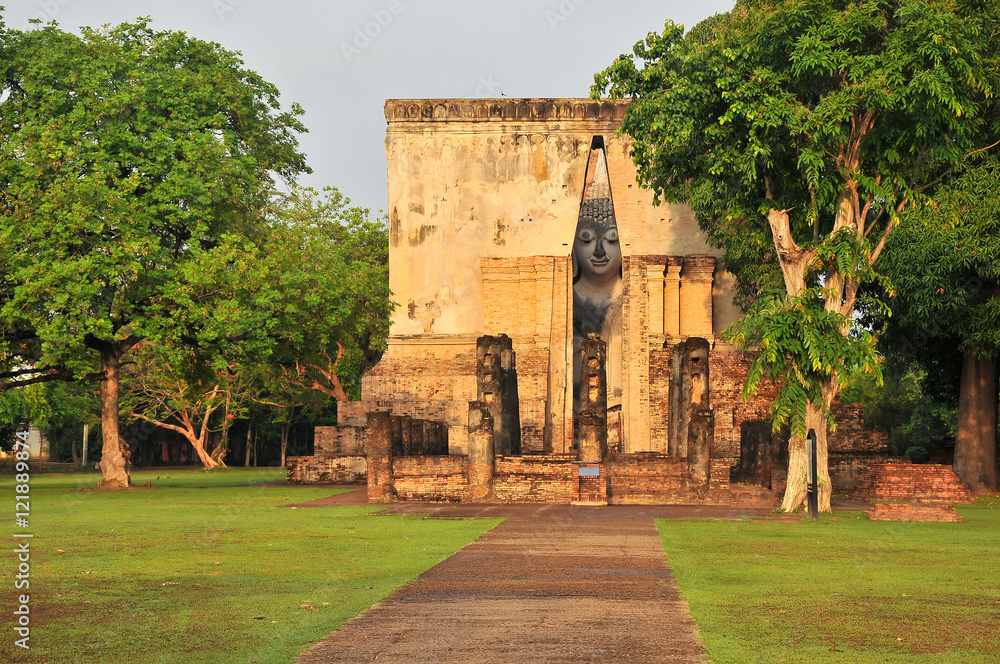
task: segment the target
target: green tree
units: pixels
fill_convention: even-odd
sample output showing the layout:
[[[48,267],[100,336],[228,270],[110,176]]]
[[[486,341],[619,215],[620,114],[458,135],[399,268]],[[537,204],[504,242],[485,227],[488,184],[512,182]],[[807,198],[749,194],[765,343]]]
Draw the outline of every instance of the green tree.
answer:
[[[345,400],[360,387],[360,376],[385,347],[390,310],[387,265],[387,230],[383,220],[370,220],[368,210],[350,206],[349,200],[332,187],[321,194],[309,189],[292,188],[289,193],[275,193],[258,227],[240,237],[225,235],[217,245],[183,266],[182,277],[164,291],[169,306],[161,315],[174,317],[174,328],[143,348],[125,368],[128,414],[185,435],[207,468],[223,465],[228,429],[234,419],[243,417],[251,399],[275,407],[282,426],[282,456],[296,411],[320,409],[329,398]],[[221,432],[222,443],[212,451],[207,448],[210,433]]]
[[[55,379],[100,379],[103,482],[110,486],[129,484],[118,428],[119,369],[122,359],[142,338],[186,341],[226,336],[227,322],[215,318],[227,308],[210,298],[179,302],[172,299],[195,265],[204,265],[226,234],[248,233],[267,204],[275,175],[289,181],[307,169],[294,135],[303,131],[298,105],[282,113],[276,88],[245,68],[238,54],[179,32],[155,32],[144,18],[135,23],[99,30],[84,28],[80,37],[61,31],[53,24],[28,32],[0,28],[0,340],[5,345],[4,389]]]
[[[1000,158],[979,156],[949,176],[932,202],[908,210],[887,246],[886,257],[879,267],[891,280],[896,294],[890,301],[893,312],[883,342],[925,366],[946,398],[959,394],[954,470],[978,494],[997,491],[998,356],[1000,352]]]
[[[273,359],[276,370],[286,382],[307,390],[315,390],[341,401],[360,397],[360,375],[377,362],[386,347],[390,316],[394,306],[388,284],[388,232],[385,218],[372,219],[370,210],[350,205],[350,200],[333,187],[320,192],[307,188],[296,188],[276,198],[268,211],[270,239],[265,261],[275,295],[271,300],[270,318],[277,323],[271,333],[276,342]]]
[[[125,389],[121,403],[124,412],[131,418],[149,422],[161,428],[181,434],[191,445],[205,469],[226,466],[227,433],[235,419],[245,416],[248,403],[253,399],[260,366],[239,363],[218,355],[212,358],[199,357],[197,353],[185,347],[171,349],[141,341],[133,350],[128,361],[122,363],[122,381]],[[218,443],[210,450],[210,436],[213,432],[220,434]]]
[[[874,266],[904,208],[928,197],[945,174],[970,153],[987,145],[982,139],[998,78],[995,4],[983,0],[953,1],[739,0],[731,12],[708,19],[685,35],[682,27],[668,22],[663,34],[651,34],[596,77],[592,94],[631,99],[620,132],[631,136],[631,150],[641,182],[666,201],[688,201],[711,242],[727,250],[722,265],[739,279],[739,302],[749,309],[732,334],[737,343],[757,348],[744,394],[754,391],[762,376],[780,380],[780,393],[772,409],[775,426],[789,420],[792,426],[787,489],[781,506],[795,510],[805,502],[806,453],[804,435],[809,428],[817,431],[821,510],[830,511],[826,437],[831,403],[849,373],[880,371],[871,337],[853,321],[861,284],[875,278]]]

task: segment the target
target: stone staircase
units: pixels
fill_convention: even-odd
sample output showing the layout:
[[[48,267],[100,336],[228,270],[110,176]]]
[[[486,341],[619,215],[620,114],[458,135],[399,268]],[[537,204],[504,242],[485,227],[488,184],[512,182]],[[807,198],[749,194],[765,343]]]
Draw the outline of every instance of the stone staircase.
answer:
[[[871,520],[889,520],[943,522],[960,522],[963,518],[955,512],[954,503],[974,503],[971,493],[954,472],[951,466],[934,464],[885,463],[875,465],[859,483],[851,498],[855,500],[876,503],[867,513]]]
[[[931,464],[885,463],[874,465],[867,475],[862,478],[851,498],[857,500],[871,502],[974,503],[971,493],[954,472],[951,466]]]

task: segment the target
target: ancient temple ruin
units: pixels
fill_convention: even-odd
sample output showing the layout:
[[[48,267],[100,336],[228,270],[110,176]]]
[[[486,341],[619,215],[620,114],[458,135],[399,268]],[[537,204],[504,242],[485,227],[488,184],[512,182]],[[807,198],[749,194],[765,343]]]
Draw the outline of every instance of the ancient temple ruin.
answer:
[[[385,103],[391,286],[397,305],[384,358],[363,378],[362,401],[339,404],[339,426],[317,429],[314,456],[289,459],[289,482],[368,481],[373,500],[465,500],[642,503],[716,502],[770,503],[781,484],[782,438],[769,431],[770,390],[745,403],[738,397],[750,359],[721,340],[721,332],[740,315],[732,302],[734,279],[716,265],[720,252],[708,246],[689,208],[682,205],[654,205],[652,192],[638,186],[627,137],[616,136],[627,103],[576,99],[389,100]],[[830,436],[830,465],[835,484],[849,489],[868,464],[886,459],[885,438],[862,427],[859,408],[837,405],[838,430]],[[735,486],[734,476],[757,487]]]

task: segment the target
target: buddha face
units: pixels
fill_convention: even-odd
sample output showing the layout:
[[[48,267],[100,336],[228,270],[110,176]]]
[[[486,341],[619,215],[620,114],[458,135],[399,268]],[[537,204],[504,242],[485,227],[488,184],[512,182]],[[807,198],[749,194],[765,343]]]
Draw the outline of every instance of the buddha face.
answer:
[[[579,223],[573,249],[573,257],[578,268],[580,279],[595,284],[601,284],[613,281],[620,275],[622,259],[617,230],[613,216],[602,224],[591,217],[581,217]]]

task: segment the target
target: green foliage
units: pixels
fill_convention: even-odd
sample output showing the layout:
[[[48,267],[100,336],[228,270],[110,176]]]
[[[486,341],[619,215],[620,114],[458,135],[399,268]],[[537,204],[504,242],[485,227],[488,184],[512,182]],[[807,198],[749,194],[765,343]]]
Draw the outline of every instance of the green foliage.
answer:
[[[863,281],[879,279],[869,267],[867,244],[852,233],[842,232],[829,237],[817,247],[816,261],[807,275],[807,283],[814,284],[795,297],[787,295],[784,288],[776,286],[759,296],[743,317],[726,330],[725,337],[740,347],[756,348],[742,393],[744,399],[755,393],[764,379],[778,384],[778,394],[770,406],[774,431],[789,423],[794,436],[804,436],[806,432],[806,415],[809,404],[820,405],[831,429],[836,425],[824,397],[824,391],[833,381],[839,389],[858,375],[870,375],[877,384],[881,384],[881,358],[875,349],[870,331],[853,324],[853,318],[827,310],[826,301],[830,294],[819,282],[819,275],[832,268]]]
[[[685,35],[682,27],[668,21],[662,34],[652,33],[594,78],[593,97],[631,98],[619,133],[628,135],[640,183],[654,190],[657,200],[688,202],[711,243],[726,250],[722,266],[737,277],[737,300],[748,316],[730,329],[730,338],[741,346],[758,348],[743,394],[751,394],[765,377],[780,384],[772,410],[775,427],[788,422],[797,436],[804,433],[807,409],[820,406],[832,427],[828,404],[852,373],[881,373],[871,333],[853,321],[859,285],[875,282],[869,293],[890,294],[891,290],[872,270],[905,207],[933,203],[937,183],[970,153],[995,141],[996,93],[1000,86],[999,14],[996,3],[918,0],[738,0],[733,10],[701,23]],[[862,293],[861,307],[886,318],[889,309]],[[783,277],[787,297],[776,287]]]
[[[273,406],[275,419],[285,423],[294,411],[319,414],[330,396],[289,382],[290,378],[307,387],[315,377],[327,387],[328,380],[312,369],[334,367],[333,375],[348,392],[359,393],[361,374],[384,350],[392,304],[388,296],[388,234],[383,220],[372,220],[368,210],[350,206],[350,201],[332,187],[322,193],[293,187],[289,193],[274,195],[260,224],[243,236],[224,235],[217,244],[183,266],[179,279],[169,285],[160,316],[173,316],[172,334],[143,344],[132,353],[132,360],[123,370],[125,390],[123,409],[167,426],[176,426],[182,421],[193,423],[195,436],[203,425],[212,430],[225,430],[232,419],[245,418],[251,400]]]
[[[146,18],[134,23],[98,30],[83,28],[81,38],[50,25],[27,32],[8,30],[2,34],[5,52],[0,81],[0,325],[9,368],[26,363],[64,378],[87,376],[93,369],[93,351],[124,353],[139,339],[193,334],[176,327],[212,319],[221,305],[209,298],[174,300],[196,271],[215,260],[225,260],[236,235],[245,235],[266,205],[274,175],[288,179],[307,169],[294,136],[303,130],[298,105],[282,113],[276,88],[243,66],[237,54],[178,32],[155,32]]]
[[[889,324],[886,342],[911,359],[918,359],[933,371],[942,354],[938,346],[943,344],[978,354],[991,355],[1000,352],[1000,191],[1000,157],[982,156],[959,168],[945,181],[935,201],[907,210],[899,227],[890,240],[885,258],[879,263],[879,269],[889,277],[896,294],[890,301],[894,314],[891,320],[871,314],[872,324]]]
[[[732,11],[705,21],[684,35],[683,27],[668,21],[662,34],[652,33],[596,77],[591,93],[632,98],[620,130],[632,138],[631,149],[641,183],[652,188],[660,199],[689,202],[710,241],[727,250],[723,265],[738,278],[740,303],[750,304],[775,270],[775,255],[764,216],[769,209],[789,209],[792,232],[797,243],[812,242],[830,231],[845,195],[853,201],[865,235],[895,221],[899,204],[911,199],[980,142],[998,80],[995,4],[982,2],[799,0],[774,1],[740,0]]]
[[[896,456],[904,456],[910,448],[916,447],[926,450],[955,439],[957,412],[953,402],[941,402],[930,393],[928,374],[917,364],[901,367],[890,361],[883,372],[884,384],[878,384],[872,374],[861,374],[852,378],[841,393],[841,400],[845,402],[860,403],[864,405],[865,426],[887,432],[890,453]]]
[[[296,360],[304,367],[328,367],[343,347],[343,355],[335,364],[336,374],[345,391],[354,398],[360,398],[360,375],[376,363],[385,349],[393,304],[388,279],[388,227],[386,218],[373,218],[369,210],[350,205],[350,200],[337,190],[329,187],[320,192],[307,188],[293,188],[289,193],[277,196],[267,210],[268,230],[267,251],[261,268],[268,271],[271,288],[275,295],[266,313],[275,323],[271,335],[278,342],[274,352],[274,363],[293,375]],[[329,382],[312,370],[307,369],[303,381]]]

